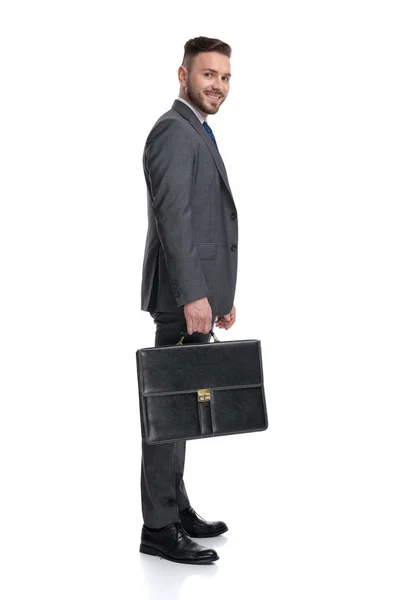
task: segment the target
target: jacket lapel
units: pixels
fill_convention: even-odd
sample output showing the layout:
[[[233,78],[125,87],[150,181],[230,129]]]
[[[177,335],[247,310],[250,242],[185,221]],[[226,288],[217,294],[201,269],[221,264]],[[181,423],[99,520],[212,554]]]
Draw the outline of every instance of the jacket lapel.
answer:
[[[173,109],[180,113],[183,117],[187,119],[200,135],[210,151],[213,158],[223,180],[233,200],[233,195],[229,185],[227,174],[222,158],[215,145],[207,133],[202,124],[192,110],[182,102],[178,100],[175,100],[172,106]]]

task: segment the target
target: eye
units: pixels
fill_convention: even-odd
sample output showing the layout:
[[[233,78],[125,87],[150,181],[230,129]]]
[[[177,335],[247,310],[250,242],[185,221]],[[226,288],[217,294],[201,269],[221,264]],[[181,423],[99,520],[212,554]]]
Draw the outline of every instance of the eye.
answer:
[[[208,75],[213,75],[210,73],[205,73],[206,78]]]

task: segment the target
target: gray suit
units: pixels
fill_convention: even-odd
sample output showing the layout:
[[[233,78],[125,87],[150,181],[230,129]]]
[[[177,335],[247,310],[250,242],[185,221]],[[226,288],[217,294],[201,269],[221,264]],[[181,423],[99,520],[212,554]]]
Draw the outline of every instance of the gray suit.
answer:
[[[141,309],[145,311],[174,311],[191,301],[206,296],[215,314],[227,314],[232,308],[236,288],[238,232],[236,208],[222,159],[215,145],[192,110],[180,101],[175,100],[171,109],[161,116],[154,125],[146,141],[143,157],[143,165],[147,188],[148,212],[148,227],[142,273]]]
[[[217,315],[224,315],[231,311],[234,301],[237,273],[237,252],[238,236],[237,213],[223,161],[215,145],[192,109],[177,99],[170,110],[160,117],[153,127],[146,141],[143,157],[143,165],[148,194],[148,228],[143,265],[141,297],[141,309],[150,312],[157,326],[155,345],[175,344],[179,339],[180,332],[185,329],[184,304],[206,296],[212,308],[212,328]],[[186,443],[182,442],[151,445],[142,440],[141,494],[144,524],[149,527],[160,528],[180,520],[178,511],[190,506],[183,479]],[[192,333],[183,343],[207,343],[210,338],[209,334]]]

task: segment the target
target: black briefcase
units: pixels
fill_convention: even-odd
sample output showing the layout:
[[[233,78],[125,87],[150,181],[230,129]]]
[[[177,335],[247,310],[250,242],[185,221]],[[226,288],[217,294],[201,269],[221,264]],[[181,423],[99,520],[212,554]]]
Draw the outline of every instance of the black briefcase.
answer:
[[[176,344],[139,349],[136,353],[142,437],[150,444],[169,442],[266,430],[268,426],[263,380],[260,340],[219,341],[212,330],[213,343],[183,343],[186,332]]]

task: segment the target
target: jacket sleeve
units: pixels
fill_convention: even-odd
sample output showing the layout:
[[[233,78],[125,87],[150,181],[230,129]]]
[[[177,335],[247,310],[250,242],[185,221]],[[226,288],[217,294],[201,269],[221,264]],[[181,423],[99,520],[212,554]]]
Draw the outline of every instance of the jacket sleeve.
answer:
[[[165,121],[155,126],[146,143],[144,155],[144,166],[150,185],[154,218],[165,258],[170,283],[178,306],[209,295],[209,291],[199,257],[193,234],[192,223],[193,173],[195,150],[184,127],[177,122]]]

